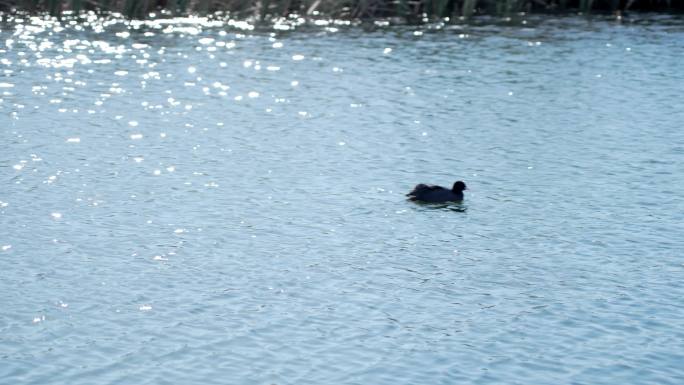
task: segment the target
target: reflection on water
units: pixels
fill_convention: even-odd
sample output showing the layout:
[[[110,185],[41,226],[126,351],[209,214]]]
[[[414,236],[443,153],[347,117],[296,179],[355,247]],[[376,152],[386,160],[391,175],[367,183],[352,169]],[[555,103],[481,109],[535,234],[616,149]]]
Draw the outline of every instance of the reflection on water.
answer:
[[[432,203],[416,201],[411,202],[424,210],[444,210],[458,212],[464,212],[467,210],[467,206],[463,203],[458,202],[440,203]]]
[[[0,28],[0,183],[0,291],[4,293],[0,315],[0,378],[3,383],[109,384],[114,383],[375,383],[678,384],[684,375],[681,367],[683,278],[682,152],[684,27],[679,17],[652,17],[630,21],[575,18],[540,18],[518,25],[486,24],[362,29],[330,21],[312,27],[285,23],[261,30],[243,22],[196,19],[136,21],[90,19],[82,24],[25,17],[5,18]],[[421,180],[444,184],[459,178],[472,187],[463,204],[418,205],[403,196]]]

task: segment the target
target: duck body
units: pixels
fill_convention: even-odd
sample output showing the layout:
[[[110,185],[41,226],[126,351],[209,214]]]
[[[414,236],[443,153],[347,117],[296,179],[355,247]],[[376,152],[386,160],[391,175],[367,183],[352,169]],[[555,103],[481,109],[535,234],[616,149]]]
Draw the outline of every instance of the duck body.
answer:
[[[407,194],[409,200],[414,201],[418,201],[432,203],[441,203],[453,201],[462,201],[464,198],[463,190],[466,190],[466,185],[461,180],[453,184],[452,190],[440,186],[434,185],[420,184],[416,185],[412,191]]]

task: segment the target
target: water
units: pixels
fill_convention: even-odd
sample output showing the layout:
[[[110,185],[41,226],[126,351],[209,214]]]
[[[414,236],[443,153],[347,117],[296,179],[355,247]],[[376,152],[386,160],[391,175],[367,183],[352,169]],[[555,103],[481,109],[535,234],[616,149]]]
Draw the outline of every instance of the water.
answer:
[[[608,19],[542,18],[525,25],[485,25],[443,29],[399,27],[368,30],[331,25],[292,31],[229,28],[200,19],[128,26],[122,22],[59,25],[34,19],[4,21],[1,32],[0,223],[0,384],[550,384],[681,384],[684,379],[684,273],[683,134],[684,30],[681,17],[652,17],[620,24]],[[449,185],[460,178],[470,186],[463,205],[427,206],[408,203],[403,195],[419,182]]]

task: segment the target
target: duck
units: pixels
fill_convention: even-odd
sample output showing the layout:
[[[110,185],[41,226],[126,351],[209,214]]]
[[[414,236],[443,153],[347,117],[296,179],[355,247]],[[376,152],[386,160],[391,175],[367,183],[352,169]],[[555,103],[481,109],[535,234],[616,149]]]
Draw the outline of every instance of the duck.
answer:
[[[467,189],[466,184],[462,181],[458,181],[453,184],[451,189],[435,185],[419,184],[415,186],[413,190],[406,195],[409,200],[433,203],[441,203],[453,201],[463,201],[464,197],[463,191]]]

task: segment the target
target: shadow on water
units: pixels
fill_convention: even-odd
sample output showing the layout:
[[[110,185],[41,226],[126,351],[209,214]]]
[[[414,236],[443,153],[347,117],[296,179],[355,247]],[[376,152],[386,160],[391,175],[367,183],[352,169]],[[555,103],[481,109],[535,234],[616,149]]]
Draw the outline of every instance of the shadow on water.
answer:
[[[429,202],[413,201],[407,200],[414,204],[422,210],[438,210],[458,212],[467,212],[467,206],[462,202],[433,203]]]

